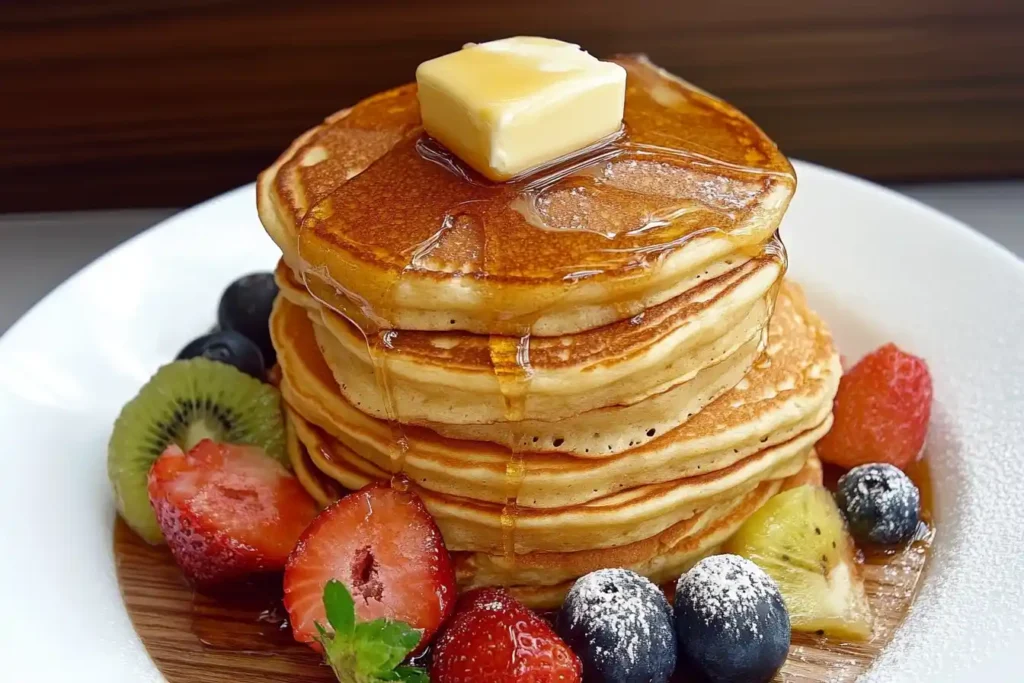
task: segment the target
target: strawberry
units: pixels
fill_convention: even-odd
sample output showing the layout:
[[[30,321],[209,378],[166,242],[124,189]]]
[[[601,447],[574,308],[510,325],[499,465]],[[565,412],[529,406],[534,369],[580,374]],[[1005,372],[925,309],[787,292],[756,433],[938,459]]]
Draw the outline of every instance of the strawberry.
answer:
[[[842,377],[834,406],[834,423],[830,431],[816,446],[821,460],[846,468],[871,463],[888,463],[903,469],[916,460],[923,448],[929,422],[932,402],[932,379],[924,360],[899,350],[894,344],[887,344],[864,357]]]
[[[316,623],[323,623],[326,613],[321,598],[328,581],[337,580],[355,597],[355,614],[362,620],[387,619],[405,623],[421,632],[419,646],[424,647],[453,609],[457,593],[452,562],[436,524],[416,494],[376,483],[346,496],[323,511],[304,533],[288,561],[284,577],[284,603],[289,615],[295,639],[318,648]]]
[[[148,475],[148,494],[160,527],[177,564],[193,583],[205,587],[240,580],[259,573],[281,571],[302,532],[317,515],[317,505],[300,484],[280,463],[256,447],[222,444],[204,439],[187,454],[172,444],[154,463]]]
[[[433,683],[564,683],[581,682],[582,667],[579,659],[557,635],[547,623],[501,589],[485,588],[470,592],[461,599],[455,615],[435,644],[431,672]]]

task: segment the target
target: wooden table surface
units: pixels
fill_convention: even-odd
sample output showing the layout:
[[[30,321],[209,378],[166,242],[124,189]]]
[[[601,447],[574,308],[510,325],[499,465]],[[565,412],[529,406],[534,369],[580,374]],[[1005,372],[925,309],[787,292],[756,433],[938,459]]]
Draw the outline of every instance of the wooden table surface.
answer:
[[[686,0],[522,0],[503,2],[456,0],[309,1],[292,3],[264,0],[34,0],[0,5],[0,211],[187,205],[250,180],[296,135],[335,110],[380,89],[410,80],[419,61],[457,48],[463,42],[523,33],[554,36],[578,42],[596,54],[644,50],[656,61],[743,108],[781,143],[785,153],[881,180],[1024,176],[1024,3],[1013,0],[863,0],[840,2],[809,0],[691,2]]]

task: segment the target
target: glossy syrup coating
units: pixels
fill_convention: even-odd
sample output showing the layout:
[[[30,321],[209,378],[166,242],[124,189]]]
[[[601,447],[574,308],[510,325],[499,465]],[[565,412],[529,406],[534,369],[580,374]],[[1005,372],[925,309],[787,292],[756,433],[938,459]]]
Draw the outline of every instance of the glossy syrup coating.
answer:
[[[408,85],[366,100],[301,139],[261,178],[260,212],[266,226],[319,299],[350,317],[364,317],[382,326],[409,329],[447,329],[436,320],[420,315],[425,309],[455,310],[449,329],[506,334],[559,334],[632,316],[646,290],[666,289],[684,263],[677,258],[685,245],[718,236],[730,238],[727,244],[705,245],[696,259],[710,260],[741,247],[756,248],[773,233],[796,184],[792,168],[770,139],[740,112],[635,56],[615,59],[628,71],[624,129],[614,140],[505,184],[488,182],[420,131],[415,88]],[[530,327],[548,309],[578,304],[621,304],[620,309],[535,330]]]

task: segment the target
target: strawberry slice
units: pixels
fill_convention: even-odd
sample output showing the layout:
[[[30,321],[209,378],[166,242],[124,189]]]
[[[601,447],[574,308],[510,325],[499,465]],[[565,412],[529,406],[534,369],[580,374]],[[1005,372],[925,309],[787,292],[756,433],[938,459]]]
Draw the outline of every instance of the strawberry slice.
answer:
[[[283,570],[288,557],[303,531],[317,514],[317,505],[300,484],[280,463],[256,447],[222,444],[204,439],[187,454],[176,446],[170,446],[156,461],[148,474],[148,494],[160,527],[176,562],[190,581],[204,587],[240,580],[256,574]]]
[[[456,613],[434,645],[431,681],[438,683],[578,683],[582,680],[582,667],[579,659],[547,623],[501,589],[486,588],[468,592],[460,601]]]
[[[830,432],[816,445],[820,460],[846,468],[872,463],[889,463],[903,470],[916,460],[922,451],[929,423],[933,396],[932,380],[925,361],[902,350],[890,343],[865,356],[842,377],[834,406],[834,422]]]
[[[386,619],[404,623],[421,632],[420,647],[424,646],[452,611],[457,593],[452,563],[436,524],[416,495],[377,484],[348,495],[324,510],[303,535],[288,561],[284,577],[284,603],[289,615],[295,639],[319,649],[317,623],[326,623],[326,613],[322,598],[326,584],[333,579],[342,583],[354,599],[356,616],[363,621]]]

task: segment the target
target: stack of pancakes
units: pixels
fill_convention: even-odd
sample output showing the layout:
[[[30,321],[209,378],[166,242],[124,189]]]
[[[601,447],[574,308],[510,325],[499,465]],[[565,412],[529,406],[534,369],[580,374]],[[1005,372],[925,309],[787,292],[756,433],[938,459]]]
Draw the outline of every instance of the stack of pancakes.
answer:
[[[796,185],[792,167],[763,132],[736,110],[637,57],[617,59],[628,72],[624,133],[610,144],[511,183],[490,184],[422,134],[414,85],[368,98],[303,135],[259,178],[258,203],[262,222],[283,253],[276,275],[282,291],[270,320],[287,410],[291,458],[305,487],[322,503],[377,480],[412,487],[423,499],[456,557],[461,586],[505,585],[531,606],[556,606],[575,577],[604,566],[629,567],[658,581],[670,580],[722,544],[747,517],[794,476],[814,476],[814,444],[828,429],[841,369],[828,331],[784,277],[787,260],[776,230]]]

